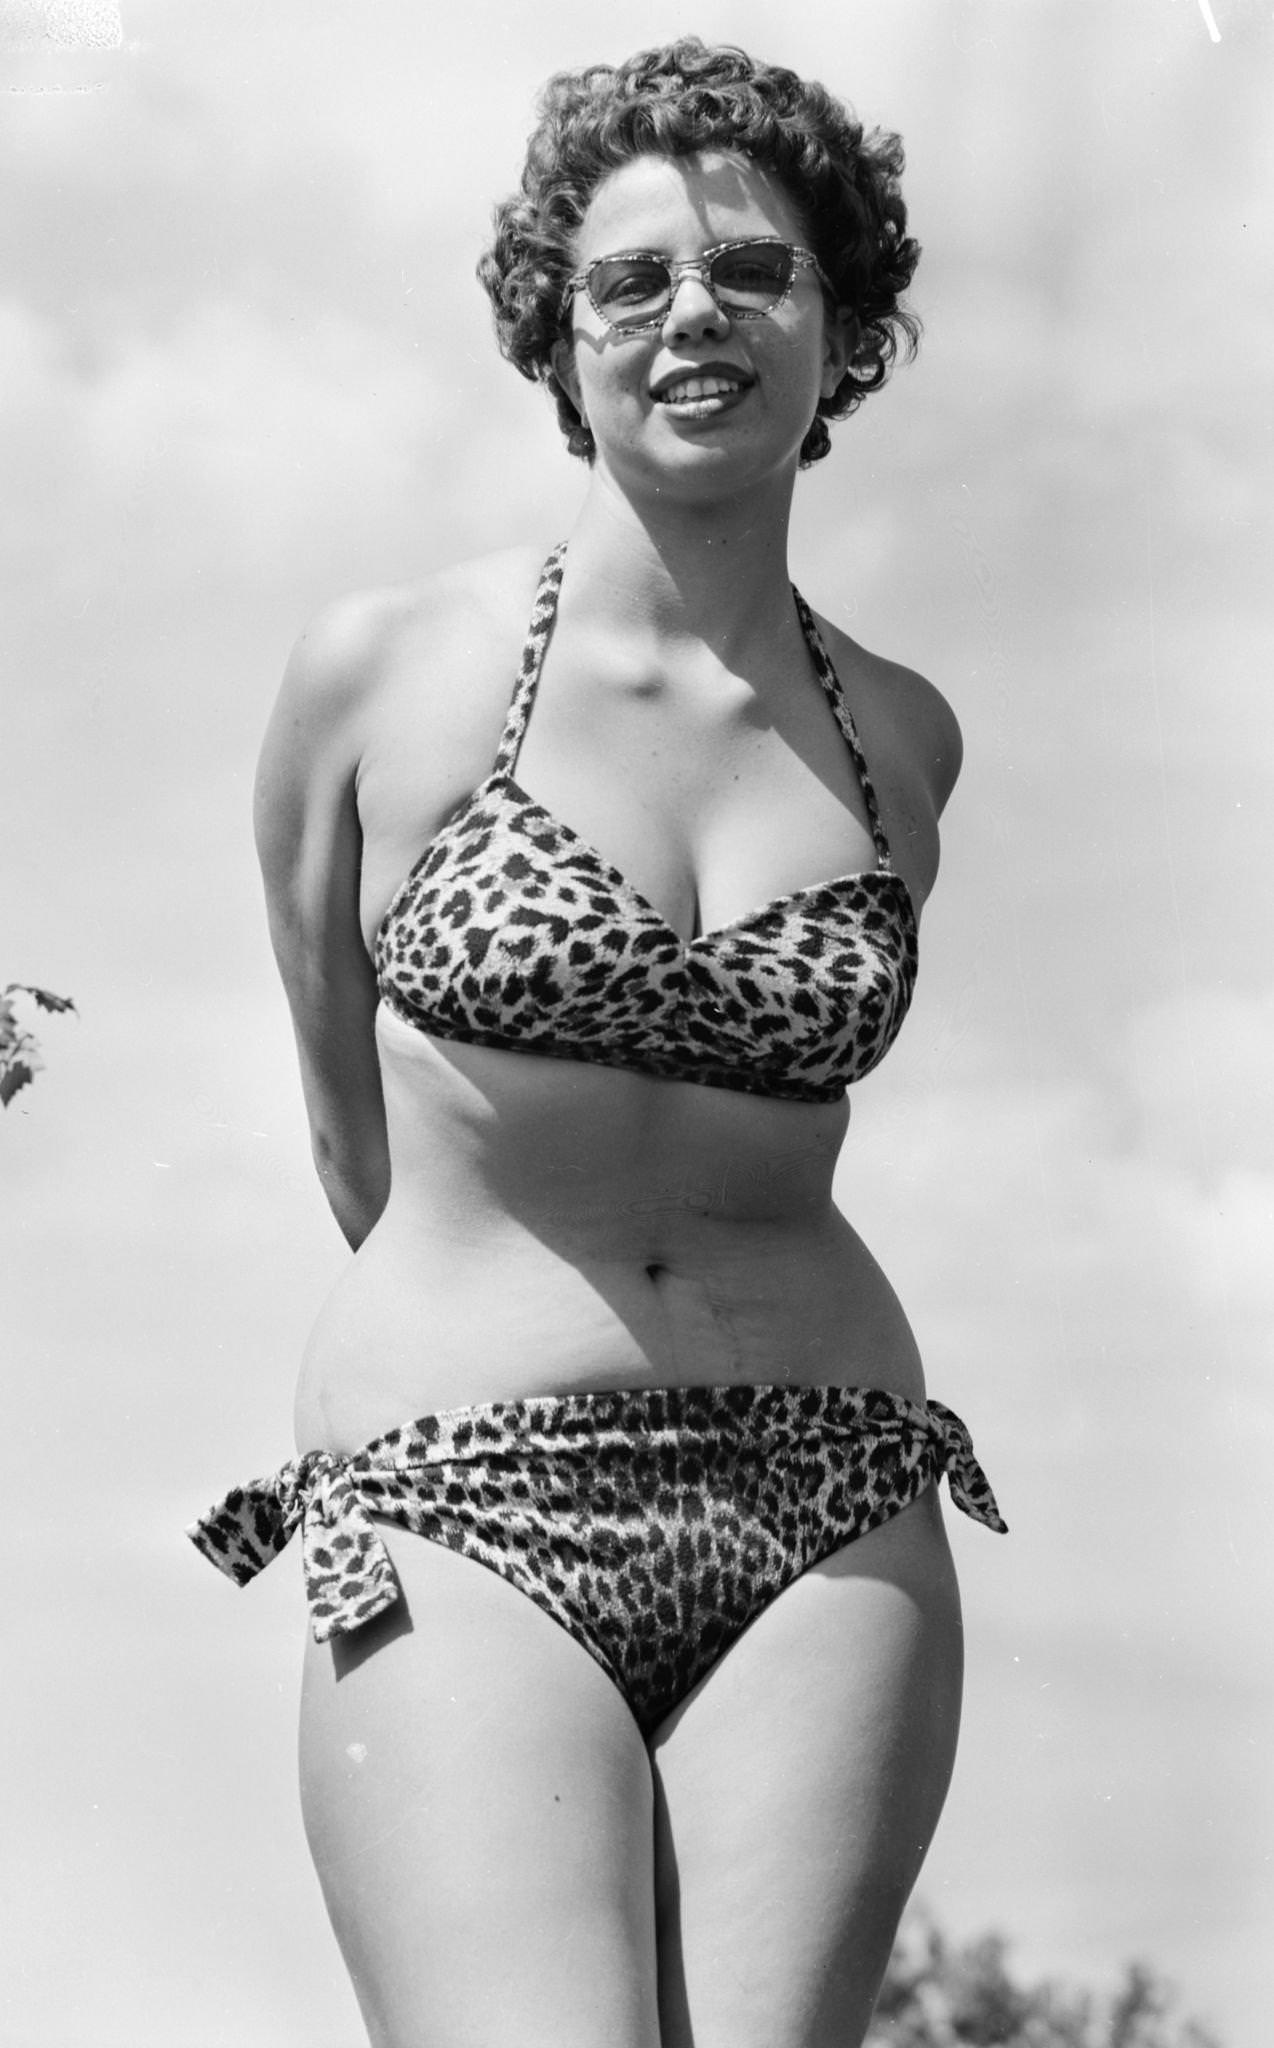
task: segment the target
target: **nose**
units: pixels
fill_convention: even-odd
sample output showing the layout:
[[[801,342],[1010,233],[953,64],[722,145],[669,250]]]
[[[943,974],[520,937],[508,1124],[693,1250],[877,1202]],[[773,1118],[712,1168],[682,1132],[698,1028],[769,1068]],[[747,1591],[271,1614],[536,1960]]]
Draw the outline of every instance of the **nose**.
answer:
[[[692,272],[683,270],[674,282],[673,292],[662,330],[665,343],[689,340],[711,334],[722,336],[729,331],[729,320],[710,292],[703,277]]]

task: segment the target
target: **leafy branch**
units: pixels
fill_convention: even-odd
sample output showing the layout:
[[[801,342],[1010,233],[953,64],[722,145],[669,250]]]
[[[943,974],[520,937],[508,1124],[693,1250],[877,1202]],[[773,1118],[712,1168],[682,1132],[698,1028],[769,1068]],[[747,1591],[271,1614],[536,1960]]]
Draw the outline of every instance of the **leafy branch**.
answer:
[[[1140,1964],[1130,1964],[1116,1990],[1103,1996],[1050,1983],[1023,1984],[1009,1969],[1007,1941],[995,1933],[963,1945],[951,1943],[921,1912],[913,1912],[904,1925],[885,1979],[865,2048],[1220,2048],[1215,2036],[1198,2021],[1178,2016],[1172,1992],[1153,1971]]]
[[[73,1000],[31,985],[14,982],[7,985],[0,995],[0,1105],[6,1106],[44,1065],[38,1041],[34,1033],[21,1023],[14,1002],[14,997],[29,997],[40,1010],[52,1013],[77,1012]]]

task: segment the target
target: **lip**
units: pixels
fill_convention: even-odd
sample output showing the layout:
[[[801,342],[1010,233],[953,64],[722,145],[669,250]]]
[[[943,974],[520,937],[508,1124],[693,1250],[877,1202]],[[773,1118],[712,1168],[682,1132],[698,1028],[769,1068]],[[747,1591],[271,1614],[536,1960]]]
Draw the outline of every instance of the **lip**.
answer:
[[[731,396],[736,397],[751,386],[755,379],[738,365],[721,361],[683,364],[667,372],[650,385],[650,394],[655,403],[664,402],[665,394],[689,379],[727,379],[738,388]],[[702,404],[704,400],[686,401],[692,404]]]

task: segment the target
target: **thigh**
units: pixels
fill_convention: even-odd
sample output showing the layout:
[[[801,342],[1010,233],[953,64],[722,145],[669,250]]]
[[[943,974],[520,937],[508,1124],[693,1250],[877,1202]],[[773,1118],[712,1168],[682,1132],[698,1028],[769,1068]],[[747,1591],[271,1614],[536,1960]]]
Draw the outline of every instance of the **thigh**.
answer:
[[[307,1833],[329,1911],[375,2048],[597,2048],[657,2048],[651,1779],[647,1751],[625,1703],[590,1655],[522,1592],[483,1566],[418,1537],[390,1530],[385,1533],[405,1597],[399,1607],[336,1645],[308,1644],[301,1727],[302,1798]]]
[[[932,1493],[806,1573],[771,1603],[661,1729],[655,1739],[662,2048],[859,2048],[900,1917],[940,1813],[954,1760],[962,1674],[962,1644],[957,1587],[936,1496]]]

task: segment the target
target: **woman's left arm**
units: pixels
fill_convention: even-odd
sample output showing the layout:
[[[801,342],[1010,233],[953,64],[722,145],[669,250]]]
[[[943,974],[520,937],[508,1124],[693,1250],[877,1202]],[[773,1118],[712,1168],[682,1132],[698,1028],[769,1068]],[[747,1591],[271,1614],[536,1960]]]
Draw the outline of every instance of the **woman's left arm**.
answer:
[[[963,760],[963,739],[954,711],[938,689],[923,677],[907,671],[906,715],[918,772],[932,804],[935,822],[941,815],[958,779]]]
[[[880,663],[880,690],[875,699],[880,721],[876,759],[889,764],[887,804],[889,830],[896,860],[904,871],[917,908],[931,892],[938,871],[940,847],[939,821],[959,777],[963,756],[962,736],[954,711],[939,690],[918,673],[891,663]]]

